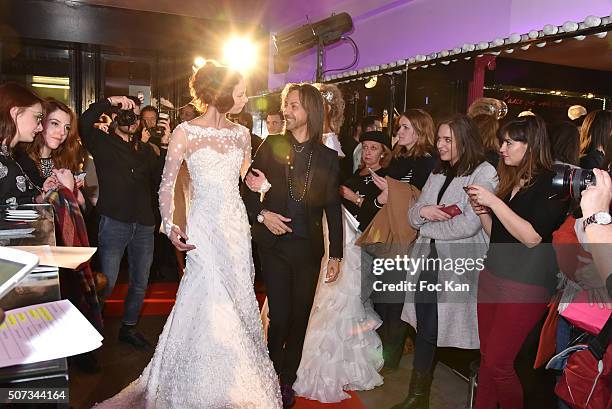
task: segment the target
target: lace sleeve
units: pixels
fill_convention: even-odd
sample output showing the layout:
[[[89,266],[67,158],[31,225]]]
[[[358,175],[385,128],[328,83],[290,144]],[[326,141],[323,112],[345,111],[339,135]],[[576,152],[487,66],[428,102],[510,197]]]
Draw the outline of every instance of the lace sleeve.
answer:
[[[173,132],[170,140],[159,191],[159,198],[160,212],[162,219],[163,230],[169,237],[171,229],[174,225],[173,223],[174,203],[174,190],[177,177],[187,149],[187,141],[186,134],[183,128],[179,126]]]
[[[244,154],[243,161],[240,172],[241,178],[243,180],[246,175],[247,171],[248,171],[251,164],[251,156],[252,152],[251,141],[251,137],[250,132],[245,127],[243,130],[244,139],[243,137],[243,148]]]

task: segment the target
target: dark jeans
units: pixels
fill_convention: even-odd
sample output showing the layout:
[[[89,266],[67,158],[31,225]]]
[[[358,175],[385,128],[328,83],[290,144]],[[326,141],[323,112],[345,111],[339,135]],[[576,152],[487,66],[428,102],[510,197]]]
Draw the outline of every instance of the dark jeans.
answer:
[[[259,251],[268,300],[269,311],[268,350],[275,369],[280,378],[282,384],[293,385],[301,359],[304,341],[311,309],[313,303],[318,280],[321,260],[314,260],[309,240],[296,238],[278,240],[272,248],[264,248],[259,245]]]
[[[125,299],[125,305],[123,323],[127,325],[135,325],[138,320],[147,287],[150,269],[152,263],[154,246],[154,233],[155,226],[148,226],[135,223],[128,223],[119,221],[103,215],[100,220],[98,238],[98,252],[101,270],[108,280],[108,284],[103,293],[103,298],[106,299],[112,292],[119,274],[120,264],[126,248],[128,253],[129,275],[128,293]]]
[[[383,349],[384,367],[392,369],[396,369],[399,365],[403,353],[405,342],[408,336],[409,325],[400,318],[403,310],[404,304],[394,303],[374,303],[374,309],[380,317],[382,321],[381,325],[377,330],[382,342]]]
[[[417,327],[416,330],[413,366],[415,370],[424,373],[433,372],[437,348],[438,320],[437,295],[436,291],[417,291],[415,295],[415,307]],[[422,270],[419,276],[419,281],[435,284],[438,283],[438,272],[434,270]],[[437,252],[432,255],[438,256]]]

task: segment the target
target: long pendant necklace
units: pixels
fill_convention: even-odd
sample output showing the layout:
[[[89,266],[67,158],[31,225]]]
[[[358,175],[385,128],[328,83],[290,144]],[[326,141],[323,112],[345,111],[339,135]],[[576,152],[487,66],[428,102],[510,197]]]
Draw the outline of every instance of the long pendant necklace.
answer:
[[[312,150],[309,155],[306,173],[304,183],[304,187],[302,192],[299,198],[296,198],[293,193],[292,178],[293,180],[293,173],[290,169],[289,179],[288,177],[289,187],[289,192],[290,196],[293,200],[297,202],[301,202],[304,198],[307,190],[308,184],[309,174],[311,170],[311,163],[313,154]]]

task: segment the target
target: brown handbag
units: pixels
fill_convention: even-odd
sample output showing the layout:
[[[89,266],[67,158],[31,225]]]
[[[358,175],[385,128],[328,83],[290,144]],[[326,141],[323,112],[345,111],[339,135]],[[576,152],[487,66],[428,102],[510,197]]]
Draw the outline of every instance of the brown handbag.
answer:
[[[388,201],[376,215],[364,231],[362,235],[357,239],[356,244],[363,247],[370,254],[378,258],[386,258],[393,257],[398,254],[407,254],[417,237],[418,233],[408,222],[408,211],[416,202],[420,194],[419,190],[412,185],[401,182],[386,176],[389,192]]]

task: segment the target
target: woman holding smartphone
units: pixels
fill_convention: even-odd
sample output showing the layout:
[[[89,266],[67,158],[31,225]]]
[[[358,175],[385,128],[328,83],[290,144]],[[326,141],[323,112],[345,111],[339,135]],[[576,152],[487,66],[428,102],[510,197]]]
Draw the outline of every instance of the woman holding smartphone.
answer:
[[[493,409],[500,406],[506,409],[520,409],[524,407],[522,386],[514,369],[514,361],[526,338],[545,313],[550,296],[554,293],[557,281],[558,266],[552,244],[552,234],[562,223],[567,210],[567,203],[553,198],[551,178],[555,175],[545,123],[539,116],[530,116],[509,121],[500,131],[501,140],[499,174],[500,183],[495,194],[475,181],[468,189],[474,210],[478,213],[491,244],[487,254],[485,268],[480,275],[478,295],[478,330],[480,337],[481,360],[478,378],[477,409]]]
[[[387,176],[405,183],[410,184],[420,190],[422,189],[436,163],[434,150],[435,126],[432,118],[426,111],[419,109],[408,109],[399,117],[396,135],[397,141],[392,151],[392,159],[387,170]],[[395,371],[399,365],[409,331],[409,327],[401,318],[403,306],[402,302],[392,303],[388,302],[374,302],[374,308],[384,322],[378,330],[383,342],[384,356],[385,361],[383,373],[389,373]],[[366,202],[362,207],[375,206],[381,209],[388,201],[389,192],[386,178],[373,175],[374,184],[382,191],[376,198],[370,199],[372,204]],[[364,285],[365,289],[363,294],[364,302],[369,296],[368,291],[372,291],[371,285]],[[369,275],[370,280],[373,275]]]
[[[392,409],[414,409],[428,407],[430,389],[436,362],[435,355],[438,346],[477,350],[479,346],[476,317],[475,295],[479,260],[483,259],[487,249],[488,238],[483,229],[479,218],[470,205],[464,186],[471,184],[480,184],[484,189],[493,192],[497,184],[497,175],[495,170],[486,160],[482,143],[474,123],[466,115],[456,115],[438,125],[437,136],[438,163],[429,177],[416,204],[409,211],[409,222],[414,228],[419,229],[419,235],[411,254],[411,259],[424,261],[407,273],[407,281],[416,284],[416,291],[408,291],[401,318],[416,329],[413,371],[407,398]],[[445,289],[448,282],[467,284],[468,289],[458,293],[447,291],[427,290],[439,284]],[[469,266],[466,260],[474,260]]]
[[[380,131],[369,131],[361,135],[360,142],[362,145],[362,162],[360,167],[351,178],[347,179],[340,187],[340,193],[343,199],[343,206],[359,221],[359,229],[362,233],[372,220],[380,208],[375,205],[375,200],[381,192],[372,179],[377,176],[383,179],[387,174],[387,169],[392,158],[392,154],[390,149],[387,144],[388,137]]]

